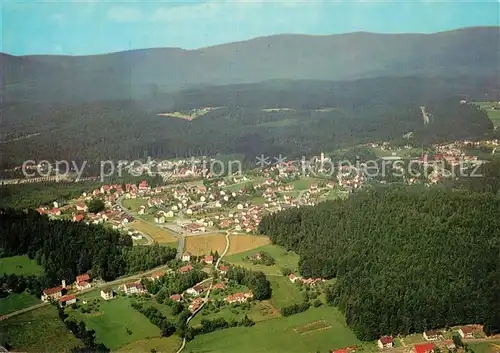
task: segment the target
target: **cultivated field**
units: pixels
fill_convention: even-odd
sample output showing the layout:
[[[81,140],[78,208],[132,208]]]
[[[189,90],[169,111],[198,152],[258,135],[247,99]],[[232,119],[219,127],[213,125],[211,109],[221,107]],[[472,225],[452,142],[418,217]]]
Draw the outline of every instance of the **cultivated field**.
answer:
[[[135,229],[148,235],[156,242],[160,244],[164,244],[177,242],[177,238],[175,236],[171,235],[169,231],[165,229],[147,223],[141,220],[136,219],[130,224],[130,228]]]
[[[299,304],[303,302],[303,295],[298,286],[290,281],[288,277],[282,276],[268,276],[268,279],[271,284],[272,290],[271,304],[279,310],[284,307],[293,304]]]
[[[40,275],[44,272],[42,267],[37,264],[35,260],[29,259],[29,257],[25,255],[21,256],[15,256],[3,258],[0,258],[0,275],[4,274],[29,275]]]
[[[75,317],[77,321],[82,320],[86,323],[88,329],[94,329],[96,332],[96,338],[97,342],[103,343],[113,351],[136,341],[154,337],[160,337],[160,329],[154,325],[142,314],[131,307],[129,298],[118,297],[108,301],[100,300],[98,312],[92,312],[88,314],[81,313],[79,309],[75,310],[67,309],[67,313]]]
[[[47,306],[8,319],[0,322],[0,329],[1,337],[12,346],[14,351],[33,352],[45,352],[49,353],[58,352],[71,352],[72,348],[79,346],[84,346],[82,342],[75,338],[73,334],[66,328],[57,315],[57,309],[52,306]]]
[[[311,308],[305,312],[287,317],[282,317],[257,323],[253,327],[245,328],[241,327],[228,329],[198,336],[191,342],[187,344],[186,351],[210,353],[220,352],[259,353],[281,353],[326,352],[331,350],[359,344],[360,342],[346,325],[342,315],[335,307],[322,307],[320,308]],[[317,321],[322,321],[324,326],[321,330],[310,331],[306,334],[297,332],[297,330],[305,330],[308,324],[317,325]],[[373,351],[377,351],[374,345]]]
[[[221,234],[214,234],[210,235],[203,235],[186,237],[185,242],[185,250],[190,252],[194,255],[199,255],[208,254],[212,251],[216,251],[220,254],[224,251],[226,244],[225,235]],[[261,246],[265,244],[269,244],[270,242],[269,238],[262,236],[244,235],[230,235],[230,247],[227,254],[232,254],[244,252]]]
[[[27,292],[16,294],[18,293],[11,293],[6,297],[0,299],[0,315],[4,315],[9,313],[41,303],[41,300],[33,295],[32,295]]]
[[[278,274],[281,275],[280,269],[283,267],[288,268],[296,273],[297,272],[299,256],[295,253],[291,251],[287,251],[283,248],[277,245],[268,244],[242,253],[234,254],[224,257],[224,261],[240,266],[248,268],[257,271],[261,271],[265,273],[274,275]],[[270,254],[275,260],[276,264],[271,266],[259,265],[253,265],[252,263],[243,260],[244,257],[252,255],[261,251]]]
[[[157,338],[159,337],[145,339],[136,341],[125,346],[115,352],[122,353],[150,352],[154,349],[159,353],[172,353],[177,352],[177,349],[181,346],[181,341],[180,337],[176,335],[173,335],[167,338]]]
[[[241,234],[243,235],[230,235],[230,246],[227,255],[240,253],[248,251],[265,245],[270,244],[270,239],[265,236],[261,236],[247,235]]]

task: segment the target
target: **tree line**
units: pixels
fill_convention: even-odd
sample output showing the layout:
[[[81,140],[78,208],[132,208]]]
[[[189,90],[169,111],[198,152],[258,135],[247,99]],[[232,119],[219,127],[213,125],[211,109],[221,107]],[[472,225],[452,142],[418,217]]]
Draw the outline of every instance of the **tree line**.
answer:
[[[361,340],[372,340],[387,334],[406,334],[435,328],[474,323],[483,323],[487,334],[500,332],[500,209],[500,199],[489,193],[478,194],[462,190],[448,190],[444,188],[406,187],[397,186],[355,193],[347,200],[328,201],[315,206],[289,210],[263,217],[259,231],[270,236],[273,242],[300,253],[299,269],[304,277],[338,278],[336,283],[327,290],[326,297],[329,303],[339,306],[345,315],[347,323]]]
[[[253,294],[255,299],[260,300],[270,299],[272,293],[272,289],[270,283],[263,272],[259,272],[253,271],[240,267],[232,266],[227,272],[226,276],[229,280],[233,280],[242,285],[247,286],[251,290]]]

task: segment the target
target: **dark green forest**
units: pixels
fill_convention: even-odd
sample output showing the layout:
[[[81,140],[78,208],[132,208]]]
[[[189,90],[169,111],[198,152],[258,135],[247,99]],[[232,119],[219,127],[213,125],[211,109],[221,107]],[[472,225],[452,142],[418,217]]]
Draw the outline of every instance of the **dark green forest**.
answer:
[[[89,169],[96,170],[102,160],[136,159],[148,157],[163,158],[241,154],[254,163],[256,156],[262,153],[273,156],[281,154],[290,157],[308,156],[322,151],[326,152],[367,142],[398,141],[410,130],[414,133],[414,143],[425,144],[462,138],[482,137],[493,132],[493,126],[486,113],[473,105],[459,103],[464,97],[481,95],[488,87],[478,81],[411,78],[379,78],[351,82],[283,81],[194,89],[142,101],[106,101],[89,103],[67,104],[8,103],[3,106],[0,152],[2,157],[0,168],[11,168],[26,160],[60,160],[75,161],[80,167],[85,160]],[[156,114],[177,111],[185,112],[205,106],[223,107],[191,121],[160,116]],[[425,105],[432,118],[428,125],[424,125],[420,105]],[[275,107],[292,109],[278,112],[268,112],[261,109]]]
[[[3,257],[26,254],[37,261],[44,269],[47,282],[56,285],[63,279],[72,283],[77,275],[90,271],[93,277],[99,277],[107,281],[112,280],[123,275],[146,270],[166,263],[175,258],[176,249],[157,245],[150,246],[132,246],[132,241],[129,235],[123,235],[116,231],[97,225],[87,225],[83,223],[67,221],[52,221],[34,211],[2,210],[0,214],[0,247]]]
[[[329,303],[339,306],[344,313],[348,324],[361,340],[373,340],[384,334],[405,334],[429,329],[469,323],[483,323],[487,333],[500,332],[500,199],[489,192],[480,194],[456,189],[413,187],[388,187],[353,194],[347,201],[327,201],[316,206],[289,210],[264,217],[260,225],[261,232],[270,236],[273,242],[300,253],[300,274],[307,277],[316,276],[338,279],[328,295]]]

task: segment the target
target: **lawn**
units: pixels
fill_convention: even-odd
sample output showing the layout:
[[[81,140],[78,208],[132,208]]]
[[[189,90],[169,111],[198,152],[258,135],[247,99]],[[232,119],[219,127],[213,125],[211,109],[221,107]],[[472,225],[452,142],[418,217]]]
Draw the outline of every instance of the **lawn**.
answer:
[[[3,258],[0,258],[0,275],[3,274],[30,275],[41,275],[44,271],[42,267],[37,264],[35,260],[29,259],[29,257],[25,255],[20,256],[15,256]]]
[[[158,226],[152,225],[141,220],[136,220],[131,223],[129,227],[137,230],[148,235],[156,242],[160,244],[164,244],[176,242],[177,238],[174,236],[167,230]]]
[[[265,236],[260,236],[239,234],[237,235],[230,235],[230,246],[227,255],[235,254],[245,252],[265,245],[270,244],[270,239]]]
[[[324,179],[312,178],[305,177],[298,180],[292,182],[291,184],[293,184],[295,190],[305,190],[309,189],[312,184],[317,184],[321,182],[324,182]]]
[[[141,205],[146,205],[147,203],[147,201],[145,199],[141,198],[138,198],[134,199],[124,199],[123,202],[123,206],[128,209],[134,212],[137,212],[139,209]]]
[[[96,336],[97,342],[103,343],[112,350],[115,350],[136,341],[148,338],[160,337],[160,329],[154,325],[142,314],[134,309],[130,305],[130,299],[125,297],[119,297],[108,301],[100,300],[99,312],[94,312],[87,314],[82,314],[79,309],[75,310],[70,309],[66,311],[78,320],[84,320],[88,328],[96,330]],[[127,328],[131,333],[127,333]]]
[[[252,179],[246,181],[230,185],[225,188],[227,190],[232,192],[236,192],[240,190],[248,184],[256,185],[262,183],[265,179],[261,177],[256,178]]]
[[[299,304],[303,302],[303,295],[298,286],[290,281],[288,277],[282,276],[268,276],[267,278],[271,284],[272,290],[271,304],[279,310],[284,307],[293,304]]]
[[[222,352],[257,353],[265,353],[269,352],[278,353],[285,353],[324,352],[349,346],[360,344],[360,342],[346,325],[342,315],[335,307],[322,307],[320,308],[311,308],[305,312],[288,317],[260,322],[249,328],[240,327],[227,329],[203,335],[196,336],[194,340],[187,344],[186,351],[210,353]],[[300,333],[305,327],[318,321],[323,321],[321,329]]]
[[[75,338],[73,334],[67,329],[58,317],[56,308],[52,306],[46,306],[39,309],[18,315],[0,322],[0,329],[2,340],[5,339],[16,351],[33,352],[71,352],[71,349],[76,346],[83,346],[82,342]]]
[[[296,273],[298,266],[299,256],[295,253],[291,251],[287,251],[278,245],[268,244],[257,248],[240,253],[231,255],[224,257],[223,261],[257,271],[261,271],[267,274],[281,274],[280,269],[283,267],[288,268]],[[274,258],[276,263],[272,266],[258,265],[254,265],[248,261],[244,261],[242,257],[250,256],[261,251],[266,252]]]
[[[157,337],[144,339],[133,342],[123,347],[115,352],[122,353],[150,352],[154,349],[159,353],[176,353],[181,344],[181,339],[178,335],[173,335],[166,338],[165,337],[161,338]]]
[[[27,292],[23,292],[18,294],[14,293],[9,294],[6,298],[0,298],[0,315],[4,315],[27,307],[41,303],[41,300],[33,295],[32,295]]]
[[[490,342],[479,342],[475,343],[471,342],[467,343],[470,348],[476,353],[492,353],[500,351],[500,341],[494,341]],[[497,350],[494,349],[496,348],[492,345],[498,345]]]

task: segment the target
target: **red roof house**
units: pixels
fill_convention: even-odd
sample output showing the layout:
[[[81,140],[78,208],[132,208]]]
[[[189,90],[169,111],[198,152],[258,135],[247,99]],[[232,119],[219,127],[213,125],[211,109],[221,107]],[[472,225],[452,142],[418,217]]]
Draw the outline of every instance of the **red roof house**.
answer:
[[[423,344],[415,344],[414,348],[415,352],[416,353],[433,353],[434,351],[435,345],[432,343],[425,343]]]
[[[90,277],[89,274],[85,273],[87,274],[83,274],[76,277],[76,281],[77,283],[86,281],[86,282],[90,281]]]

